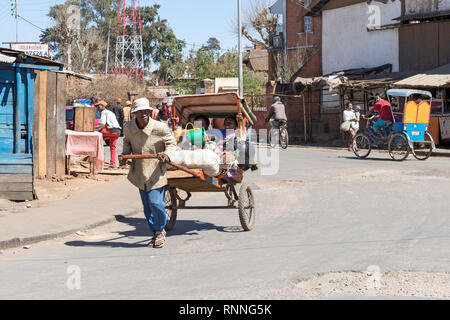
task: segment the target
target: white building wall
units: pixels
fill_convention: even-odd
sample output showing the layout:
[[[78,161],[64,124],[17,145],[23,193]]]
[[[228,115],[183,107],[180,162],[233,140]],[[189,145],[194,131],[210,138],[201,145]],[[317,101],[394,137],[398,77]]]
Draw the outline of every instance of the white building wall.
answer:
[[[230,92],[238,92],[239,88],[239,78],[215,78],[215,93]]]
[[[392,19],[401,16],[401,2],[398,0],[394,2],[389,1],[386,5],[380,2],[372,2],[370,6],[365,2],[341,8],[323,11],[323,34],[322,45],[323,53],[322,57],[323,69],[323,74],[327,74],[347,69],[376,67],[385,64],[392,63],[394,72],[399,71],[399,48],[398,29],[392,29],[373,31],[367,31],[368,27],[373,28],[380,25],[382,26],[396,23]]]

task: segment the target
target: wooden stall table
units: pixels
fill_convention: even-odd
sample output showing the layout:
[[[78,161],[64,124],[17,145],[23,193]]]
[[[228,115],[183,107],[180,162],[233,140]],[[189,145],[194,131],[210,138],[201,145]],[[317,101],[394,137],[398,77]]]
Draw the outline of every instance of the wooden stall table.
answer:
[[[66,157],[68,174],[70,174],[70,156],[75,156],[84,155],[90,157],[90,171],[92,175],[96,176],[96,173],[102,172],[104,167],[104,158],[103,137],[101,133],[97,132],[82,132],[67,130],[65,132],[66,137],[65,152]]]

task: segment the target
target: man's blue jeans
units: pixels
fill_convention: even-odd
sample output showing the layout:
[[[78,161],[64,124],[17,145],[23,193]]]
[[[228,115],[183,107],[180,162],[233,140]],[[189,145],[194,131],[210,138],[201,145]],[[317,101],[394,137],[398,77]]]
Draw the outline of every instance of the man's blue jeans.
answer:
[[[139,189],[141,198],[144,208],[144,212],[151,231],[152,232],[162,231],[165,227],[167,222],[167,218],[165,210],[164,193],[165,187],[148,191],[140,190]]]

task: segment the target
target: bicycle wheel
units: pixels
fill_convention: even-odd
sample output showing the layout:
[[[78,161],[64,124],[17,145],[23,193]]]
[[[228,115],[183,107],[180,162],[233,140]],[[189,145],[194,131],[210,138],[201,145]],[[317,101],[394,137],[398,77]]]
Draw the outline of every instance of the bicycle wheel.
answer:
[[[391,135],[388,147],[391,158],[396,161],[403,161],[409,156],[410,150],[408,140],[404,134],[400,133],[396,133],[396,134]]]
[[[289,137],[287,129],[285,127],[281,127],[283,128],[280,128],[280,144],[283,149],[287,149],[287,148],[289,144]]]
[[[354,153],[358,158],[363,159],[367,158],[371,152],[372,148],[371,142],[369,138],[366,134],[362,133],[358,133],[353,140],[352,149]]]
[[[269,132],[268,143],[271,148],[275,148],[278,144],[280,140],[279,137],[279,130],[277,129],[270,129]]]
[[[422,142],[415,142],[413,145],[412,153],[416,159],[422,161],[426,160],[431,156],[433,149],[432,139],[431,135],[427,132],[425,134],[424,140],[426,141]]]

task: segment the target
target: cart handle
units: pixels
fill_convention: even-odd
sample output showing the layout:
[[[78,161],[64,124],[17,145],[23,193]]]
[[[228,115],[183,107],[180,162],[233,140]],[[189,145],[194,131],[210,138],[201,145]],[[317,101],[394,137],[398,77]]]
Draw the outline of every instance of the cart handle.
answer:
[[[157,155],[153,155],[147,154],[149,155],[143,154],[138,154],[134,155],[122,155],[122,157],[124,160],[141,159],[158,159],[158,157]]]
[[[159,159],[157,155],[143,154],[137,155],[139,154],[135,155],[122,155],[122,157],[124,160],[143,159]],[[200,174],[197,173],[192,171],[187,168],[180,166],[172,162],[169,162],[168,164],[176,168],[199,178]]]

